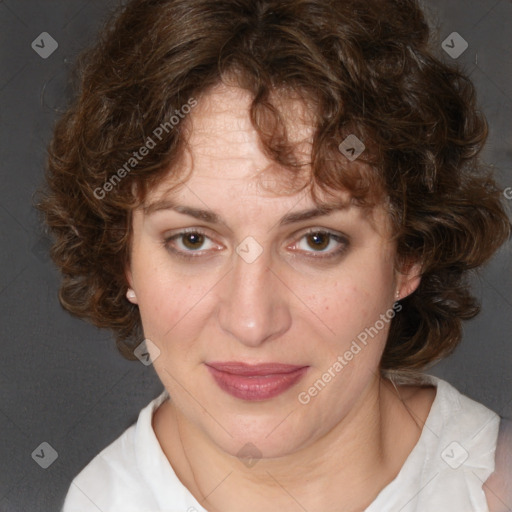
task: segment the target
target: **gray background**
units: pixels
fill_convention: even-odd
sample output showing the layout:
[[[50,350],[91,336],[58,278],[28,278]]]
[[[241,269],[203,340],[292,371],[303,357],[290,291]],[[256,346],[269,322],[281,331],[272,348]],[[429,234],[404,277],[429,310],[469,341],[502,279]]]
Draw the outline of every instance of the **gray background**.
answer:
[[[32,207],[32,196],[41,179],[46,147],[54,122],[65,103],[69,64],[80,49],[91,42],[100,24],[116,2],[95,0],[0,0],[0,170],[0,322],[2,339],[0,365],[0,512],[58,511],[73,476],[95,455],[135,421],[139,410],[163,389],[151,367],[123,360],[116,350],[111,335],[72,317],[62,310],[57,300],[58,276],[47,256],[48,242],[40,233],[37,216]],[[491,134],[485,158],[495,165],[501,188],[512,187],[511,160],[512,120],[512,2],[508,0],[434,0],[425,2],[430,17],[439,30],[438,51],[448,62],[452,59],[441,48],[441,43],[451,32],[458,32],[470,45],[459,59],[477,85],[481,107],[490,120]],[[511,246],[509,242],[475,281],[475,289],[483,304],[483,311],[478,318],[466,324],[464,342],[453,356],[429,371],[448,380],[463,392],[505,416],[512,417],[512,345],[509,340],[512,329],[512,281]],[[30,45],[43,32],[49,32],[60,46],[48,59],[42,59]],[[31,456],[41,442],[48,442],[59,456],[48,469],[42,469]]]

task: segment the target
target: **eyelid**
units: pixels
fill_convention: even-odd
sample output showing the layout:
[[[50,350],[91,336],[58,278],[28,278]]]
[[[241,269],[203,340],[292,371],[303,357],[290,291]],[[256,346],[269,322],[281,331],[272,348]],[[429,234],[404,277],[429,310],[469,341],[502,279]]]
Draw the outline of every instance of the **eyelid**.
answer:
[[[350,243],[350,238],[346,235],[327,228],[317,227],[307,228],[307,231],[300,231],[293,235],[292,235],[296,241],[294,244],[298,243],[307,235],[319,233],[327,235],[332,239],[342,246],[337,249],[326,252],[310,250],[312,251],[298,251],[307,256],[308,257],[319,260],[320,259],[330,259],[340,255],[346,251]]]
[[[346,240],[348,243],[349,237],[343,233],[329,228],[317,226],[313,226],[308,228],[297,230],[294,234],[290,235],[289,239],[294,239],[298,237],[302,238],[304,236],[310,234],[319,233],[323,233],[328,234],[334,237],[335,236],[342,239]]]
[[[295,244],[299,243],[305,236],[312,234],[319,233],[327,235],[341,245],[341,248],[327,252],[315,251],[297,251],[317,260],[333,258],[340,255],[347,249],[350,242],[349,237],[341,233],[326,228],[316,227],[311,227],[304,231],[298,231],[288,238],[293,239]],[[212,251],[211,249],[207,250],[195,250],[183,251],[172,248],[170,242],[188,233],[196,233],[201,235],[218,245],[222,245],[217,242],[207,233],[205,229],[197,227],[184,228],[174,233],[164,237],[162,243],[165,248],[173,253],[186,259],[203,256],[204,254]],[[286,247],[290,247],[289,243]]]
[[[221,245],[214,241],[212,237],[202,228],[190,227],[192,228],[184,228],[172,234],[167,235],[163,237],[162,243],[163,247],[180,257],[187,259],[203,256],[204,253],[212,252],[209,250],[184,251],[175,249],[171,246],[171,241],[179,238],[183,235],[190,233],[199,234],[210,240],[214,244]]]

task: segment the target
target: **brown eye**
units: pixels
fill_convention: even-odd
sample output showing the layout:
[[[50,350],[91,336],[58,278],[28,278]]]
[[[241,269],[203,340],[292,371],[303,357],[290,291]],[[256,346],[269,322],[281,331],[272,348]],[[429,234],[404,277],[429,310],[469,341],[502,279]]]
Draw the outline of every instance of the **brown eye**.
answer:
[[[182,242],[185,247],[192,250],[200,248],[204,243],[205,239],[204,235],[197,233],[192,232],[190,233],[186,233],[182,235]]]
[[[308,245],[312,248],[316,250],[324,250],[329,245],[330,239],[330,234],[323,232],[318,232],[316,233],[312,233],[307,235]]]
[[[304,256],[319,259],[333,258],[341,255],[349,248],[349,240],[346,236],[323,230],[311,230],[303,234],[298,243],[295,244],[295,248],[299,250]]]
[[[213,251],[217,251],[222,248],[216,245],[208,235],[198,230],[190,230],[188,231],[183,231],[175,234],[162,240],[163,246],[170,252],[175,255],[185,258],[190,258],[202,256],[211,255]]]

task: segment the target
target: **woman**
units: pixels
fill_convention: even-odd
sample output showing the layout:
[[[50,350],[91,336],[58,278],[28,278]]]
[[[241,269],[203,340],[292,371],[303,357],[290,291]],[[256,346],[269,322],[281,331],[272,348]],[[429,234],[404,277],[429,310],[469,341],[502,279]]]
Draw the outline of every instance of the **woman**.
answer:
[[[485,121],[476,109],[473,86],[464,75],[435,58],[428,46],[429,30],[415,1],[384,0],[335,2],[327,0],[133,0],[105,28],[98,44],[83,56],[78,97],[57,125],[49,151],[46,195],[40,206],[56,238],[51,256],[64,274],[59,300],[72,313],[114,331],[122,355],[152,363],[166,390],[140,412],[139,421],[89,463],[72,483],[62,511],[358,511],[469,511],[508,510],[506,444],[498,435],[500,419],[494,412],[462,395],[446,382],[419,372],[453,351],[461,337],[461,321],[475,316],[479,308],[467,285],[468,272],[484,264],[511,234],[496,184],[477,158],[487,134]]]

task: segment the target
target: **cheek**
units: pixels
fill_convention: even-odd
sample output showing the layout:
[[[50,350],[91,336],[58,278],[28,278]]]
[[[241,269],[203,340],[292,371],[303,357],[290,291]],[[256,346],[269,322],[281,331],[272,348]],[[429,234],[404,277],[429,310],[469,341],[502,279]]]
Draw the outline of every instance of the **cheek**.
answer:
[[[320,319],[324,320],[327,325],[337,326],[349,324],[358,317],[368,315],[371,301],[371,295],[364,289],[359,288],[358,283],[348,277],[345,279],[339,279],[326,283],[318,289],[316,293],[308,295],[308,303],[313,311],[318,311]],[[305,283],[305,290],[308,284]],[[311,282],[308,288],[311,289]]]
[[[157,340],[163,340],[174,331],[178,331],[187,325],[185,320],[192,310],[199,307],[202,298],[207,291],[208,287],[195,286],[189,282],[180,279],[175,276],[171,279],[160,272],[155,274],[147,273],[144,283],[140,288],[138,292],[139,309],[146,337],[153,337]]]
[[[182,275],[165,260],[165,256],[161,256],[156,248],[155,251],[140,252],[132,261],[132,274],[137,295],[138,305],[144,330],[145,336],[156,341],[161,340],[165,334],[174,328],[205,292],[201,284],[187,276]]]
[[[222,280],[225,270],[212,268],[200,270],[173,263],[163,253],[158,256],[149,253],[139,258],[133,275],[137,291],[138,304],[145,336],[153,341],[170,358],[174,352],[188,352],[190,344],[193,340],[201,339],[201,331],[205,329],[213,314],[216,302],[214,298],[216,288]]]
[[[381,349],[385,341],[389,327],[389,321],[381,322],[381,315],[388,313],[393,304],[390,300],[392,296],[393,276],[392,266],[384,258],[360,259],[361,264],[348,265],[341,271],[319,284],[314,285],[307,280],[302,283],[304,293],[309,289],[306,302],[310,309],[315,313],[317,326],[323,331],[331,334],[323,338],[330,346],[330,352],[334,353],[349,347],[351,342],[359,336],[363,341],[371,340],[373,346],[377,352]],[[315,286],[315,292],[311,294],[311,286]],[[365,335],[370,331],[372,336],[367,335],[365,340]],[[374,327],[377,323],[377,335]]]
[[[318,311],[321,318],[333,324],[345,324],[357,319],[372,319],[376,314],[377,317],[389,307],[389,298],[392,294],[391,289],[393,282],[393,275],[391,267],[378,265],[374,267],[367,265],[362,267],[347,268],[337,274],[333,274],[331,279],[323,280],[319,283],[303,280],[301,287],[311,309]]]

